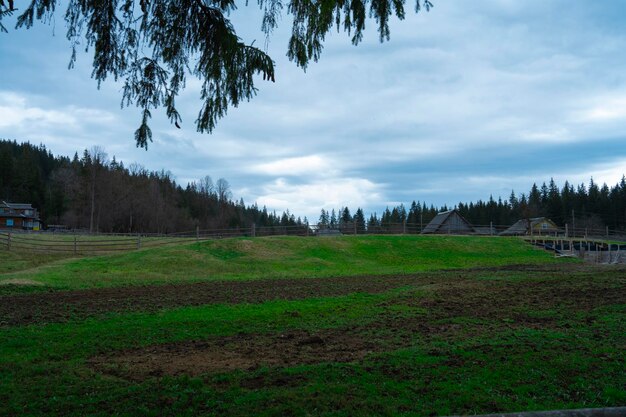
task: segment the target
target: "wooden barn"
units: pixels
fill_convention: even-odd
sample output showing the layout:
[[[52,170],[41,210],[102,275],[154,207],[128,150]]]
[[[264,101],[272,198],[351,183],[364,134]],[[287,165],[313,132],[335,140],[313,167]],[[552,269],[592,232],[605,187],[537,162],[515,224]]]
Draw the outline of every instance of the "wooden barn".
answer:
[[[551,235],[559,232],[559,227],[551,220],[545,217],[536,217],[538,218],[521,219],[504,231],[499,234],[505,236],[536,235]]]
[[[475,233],[474,227],[464,218],[460,214],[457,209],[444,212],[438,213],[426,226],[422,232],[424,234],[471,234]]]

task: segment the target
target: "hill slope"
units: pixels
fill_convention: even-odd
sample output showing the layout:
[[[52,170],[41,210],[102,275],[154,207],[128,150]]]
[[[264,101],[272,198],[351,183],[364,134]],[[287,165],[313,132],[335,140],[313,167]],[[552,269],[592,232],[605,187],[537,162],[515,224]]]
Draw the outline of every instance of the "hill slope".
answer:
[[[0,261],[21,271],[2,271],[0,281],[35,283],[58,289],[102,287],[216,280],[298,277],[316,277],[394,274],[457,268],[485,267],[515,264],[534,264],[556,262],[549,254],[536,249],[516,238],[462,237],[452,236],[347,236],[334,238],[309,238],[285,237],[224,239],[148,249],[121,254],[59,260],[29,270],[23,255],[1,252]],[[15,258],[22,256],[18,263]]]

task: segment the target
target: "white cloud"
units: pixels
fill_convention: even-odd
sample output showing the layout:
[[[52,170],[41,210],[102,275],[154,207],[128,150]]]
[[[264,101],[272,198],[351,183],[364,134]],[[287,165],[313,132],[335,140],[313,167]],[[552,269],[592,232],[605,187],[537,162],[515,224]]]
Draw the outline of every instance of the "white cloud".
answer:
[[[258,81],[258,97],[230,111],[211,135],[197,133],[193,122],[200,107],[198,81],[191,80],[177,102],[184,122],[180,130],[173,128],[160,111],[154,111],[152,125],[155,141],[148,152],[135,148],[133,138],[141,114],[134,108],[118,111],[119,85],[106,82],[98,93],[90,77],[90,57],[79,57],[82,66],[69,73],[65,68],[69,49],[64,39],[46,44],[45,56],[34,52],[50,39],[49,29],[32,28],[24,39],[12,33],[0,46],[0,137],[44,142],[53,152],[69,154],[98,143],[127,163],[137,161],[152,169],[168,169],[184,181],[208,175],[227,178],[249,203],[255,200],[271,209],[289,209],[296,214],[319,213],[319,209],[346,206],[382,207],[389,202],[415,198],[438,204],[509,194],[512,187],[520,192],[549,177],[587,182],[591,174],[598,181],[621,178],[626,150],[618,141],[626,130],[626,58],[626,32],[623,25],[602,21],[622,12],[620,1],[578,5],[564,0],[546,1],[483,0],[476,2],[437,2],[431,13],[409,14],[404,22],[391,21],[391,42],[379,44],[374,22],[368,22],[364,43],[354,48],[345,34],[329,34],[321,60],[304,72],[285,58],[285,43],[290,30],[289,18],[284,19],[268,47],[277,67],[276,83]],[[259,38],[260,10],[249,6],[233,12],[240,35],[249,41]]]
[[[251,172],[271,176],[300,176],[304,175],[313,176],[333,176],[338,173],[337,164],[324,157],[317,155],[310,155],[308,156],[279,159],[274,161],[253,165],[250,169]]]
[[[117,119],[111,112],[96,108],[83,108],[72,105],[56,108],[47,100],[10,91],[0,91],[0,128],[10,128],[22,130],[28,129],[33,131],[58,128],[82,130],[87,124],[94,124],[108,126]],[[36,102],[47,102],[42,105]]]
[[[606,122],[623,119],[626,119],[626,96],[621,97],[607,98],[596,100],[602,102],[583,112],[582,119],[592,122]]]
[[[10,92],[0,92],[0,128],[18,128],[28,126],[39,126],[42,128],[48,128],[55,125],[60,126],[77,126],[77,119],[69,113],[52,109],[45,109],[27,104],[27,100],[24,96]]]
[[[288,209],[293,213],[308,217],[311,221],[316,220],[321,209],[337,209],[344,206],[354,207],[378,204],[384,200],[381,186],[363,178],[340,178],[329,181],[315,181],[304,183],[296,183],[290,182],[283,178],[279,178],[271,183],[264,185],[261,194],[255,198],[259,205],[280,211]]]
[[[528,142],[555,143],[563,143],[572,141],[573,137],[570,133],[568,129],[560,127],[556,127],[549,130],[537,131],[539,130],[531,131],[524,131],[520,132],[520,138]]]
[[[610,160],[605,162],[592,164],[587,170],[585,179],[578,175],[578,182],[588,182],[590,177],[593,177],[594,181],[599,184],[605,183],[610,186],[612,186],[618,183],[626,173],[626,157],[622,157],[614,160]],[[572,173],[572,177],[576,174]]]

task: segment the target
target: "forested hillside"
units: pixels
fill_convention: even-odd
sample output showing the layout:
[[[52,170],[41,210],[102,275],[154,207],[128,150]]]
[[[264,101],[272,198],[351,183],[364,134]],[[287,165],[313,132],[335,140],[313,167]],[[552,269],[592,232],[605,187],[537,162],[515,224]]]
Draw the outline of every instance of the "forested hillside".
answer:
[[[55,156],[43,146],[0,140],[0,200],[32,203],[40,212],[44,225],[59,224],[69,227],[101,232],[150,232],[167,233],[193,230],[197,227],[207,229],[260,226],[291,226],[304,224],[308,220],[299,218],[287,211],[279,215],[254,205],[246,206],[242,200],[233,199],[228,182],[221,177],[214,183],[209,176],[184,186],[176,183],[168,171],[150,171],[137,164],[125,165],[114,158],[109,159],[101,148],[95,147],[71,158]],[[575,222],[576,227],[602,228],[607,227],[614,230],[626,230],[626,178],[622,177],[620,182],[612,186],[597,184],[593,181],[575,186],[566,181],[561,188],[552,180],[539,186],[533,185],[529,192],[518,194],[511,192],[509,198],[456,204],[460,213],[474,225],[509,225],[522,218],[547,216],[561,226]],[[400,224],[425,225],[439,212],[453,207],[438,207],[414,200],[409,206],[400,205],[368,216],[359,208],[352,212],[346,207],[328,211],[323,209],[317,224],[330,227],[356,223],[357,230],[374,229],[393,232]]]
[[[303,222],[287,212],[277,215],[255,205],[246,206],[242,200],[233,201],[228,182],[221,177],[214,183],[209,176],[183,187],[174,181],[171,173],[164,171],[152,172],[137,164],[125,165],[114,158],[109,159],[104,151],[97,147],[83,151],[82,155],[75,154],[73,158],[55,156],[43,146],[0,140],[0,200],[30,203],[39,210],[44,225],[64,225],[68,227],[101,232],[148,232],[167,233],[193,230],[197,227],[204,229],[247,227],[254,223],[259,226],[294,225]]]

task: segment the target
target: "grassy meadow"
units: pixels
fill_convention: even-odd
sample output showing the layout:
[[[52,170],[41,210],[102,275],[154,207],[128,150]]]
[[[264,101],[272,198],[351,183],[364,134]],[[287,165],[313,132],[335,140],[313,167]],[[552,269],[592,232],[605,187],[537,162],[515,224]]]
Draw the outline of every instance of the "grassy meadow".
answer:
[[[451,236],[409,236],[354,236],[324,238],[273,237],[212,240],[131,251],[119,254],[73,258],[71,254],[49,255],[0,251],[0,282],[29,282],[43,289],[74,289],[132,285],[142,285],[239,279],[327,277],[353,275],[403,274],[427,271],[462,268],[491,267],[514,264],[539,264],[554,261],[549,253],[536,249],[516,238],[502,238]]]
[[[14,284],[0,285],[0,347],[0,415],[111,415],[146,416],[181,415],[354,416],[387,415],[428,416],[626,405],[626,354],[626,269],[618,266],[593,266],[554,257],[517,239],[433,236],[369,236],[365,237],[225,239],[94,257],[43,256],[30,265],[33,255],[0,252],[0,280]],[[223,301],[198,301],[197,292],[225,294]],[[164,304],[168,294],[181,294],[177,305]],[[128,306],[113,303],[128,292]],[[321,295],[327,285],[337,289],[333,295]],[[139,300],[150,308],[132,308]],[[56,317],[50,309],[62,309],[64,314]]]

